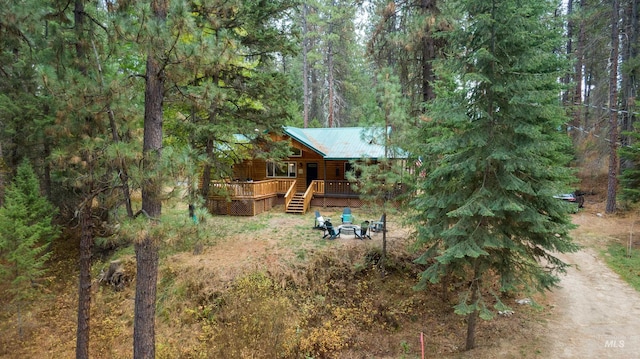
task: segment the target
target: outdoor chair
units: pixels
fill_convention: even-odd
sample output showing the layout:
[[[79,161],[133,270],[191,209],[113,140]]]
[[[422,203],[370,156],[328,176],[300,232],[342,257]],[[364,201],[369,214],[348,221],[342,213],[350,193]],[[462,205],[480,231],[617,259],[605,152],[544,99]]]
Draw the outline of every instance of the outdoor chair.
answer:
[[[353,217],[351,211],[352,210],[348,207],[345,207],[344,209],[341,217],[343,225],[345,223],[351,224],[352,222],[353,224]]]
[[[328,218],[324,223],[324,228],[323,226],[324,232],[323,239],[329,237],[328,239],[332,240],[340,236],[340,232],[336,232],[336,231],[331,222]]]
[[[379,221],[374,221],[372,222],[370,227],[372,232],[378,233],[376,232],[381,232],[385,231],[385,214],[383,214],[380,219]]]
[[[315,213],[315,218],[314,229],[322,229],[325,227],[325,223],[328,219],[329,218],[326,219],[322,216],[318,210],[316,210]]]
[[[360,226],[360,230],[354,232],[356,236],[357,237],[362,240],[366,238],[372,239],[369,234],[368,231],[370,226],[370,222],[368,221],[363,221]]]

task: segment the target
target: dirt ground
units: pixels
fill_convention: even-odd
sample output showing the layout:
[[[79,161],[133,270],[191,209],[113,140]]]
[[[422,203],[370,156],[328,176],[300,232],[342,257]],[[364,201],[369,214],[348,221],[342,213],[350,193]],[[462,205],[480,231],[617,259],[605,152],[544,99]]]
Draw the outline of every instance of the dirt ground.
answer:
[[[586,208],[573,216],[573,222],[578,225],[572,237],[585,248],[576,253],[560,256],[564,261],[573,265],[562,279],[560,288],[535,300],[544,306],[542,311],[525,313],[524,309],[516,305],[513,318],[498,317],[496,326],[504,335],[494,337],[495,343],[480,342],[478,348],[470,352],[451,353],[445,357],[467,358],[640,358],[640,295],[606,266],[599,253],[610,241],[627,239],[636,219],[632,215],[604,216],[604,200],[587,197]],[[279,264],[280,256],[288,254],[286,250],[279,249],[267,240],[260,243],[249,251],[245,249],[236,254],[239,242],[228,242],[200,259],[202,265],[207,267],[218,266],[228,273],[235,266],[246,266],[260,256],[267,267]],[[346,245],[360,245],[364,243],[347,239],[340,241]],[[374,245],[380,238],[375,238],[368,245]],[[247,261],[236,261],[240,257],[245,257]],[[398,234],[397,227],[393,233]]]
[[[425,353],[426,358],[486,359],[499,358],[515,359],[526,358],[640,358],[640,293],[634,290],[609,269],[601,258],[601,250],[612,241],[626,241],[635,228],[640,228],[640,219],[634,214],[604,216],[604,200],[587,196],[585,209],[573,215],[573,222],[579,226],[573,233],[574,239],[584,247],[581,251],[560,257],[574,265],[562,280],[559,288],[535,300],[542,305],[541,311],[509,302],[515,312],[512,316],[499,316],[489,322],[480,321],[478,348],[464,353],[456,343],[462,344],[464,337],[462,318],[460,318],[460,330],[455,330],[443,337],[436,350]],[[288,218],[274,215],[267,220],[264,228],[250,235],[238,233],[212,247],[206,247],[200,255],[182,253],[170,257],[171,267],[181,269],[182,276],[205,276],[204,286],[212,288],[224,288],[240,273],[261,268],[276,273],[286,273],[288,266],[301,253],[311,254],[326,247],[317,247],[322,232],[300,230],[310,226],[312,217]],[[73,356],[75,316],[75,281],[71,278],[66,295],[50,305],[50,314],[41,314],[39,325],[34,322],[31,339],[27,341],[0,340],[0,358],[53,358]],[[94,350],[95,358],[126,357],[131,348],[131,327],[125,322],[116,327],[122,333],[115,348],[102,355]],[[360,241],[348,235],[332,243],[361,250],[380,245],[382,235],[376,234],[372,240]],[[417,324],[406,323],[410,327],[403,332],[379,338],[391,341],[407,340],[424,329]],[[405,231],[400,225],[397,217],[390,222],[389,244],[392,248],[400,243]],[[292,245],[282,240],[284,228],[293,228],[294,233],[305,233],[301,239],[298,235],[291,236],[298,250],[292,250]],[[132,290],[123,292],[123,313],[132,312]],[[369,357],[364,353],[351,353],[341,358],[360,358]],[[258,226],[261,218],[243,219]],[[419,358],[420,352],[413,351],[407,358]],[[376,354],[376,358],[393,358]],[[12,328],[4,334],[16,332]]]
[[[547,340],[550,344],[549,357],[554,358],[640,358],[640,294],[623,281],[619,276],[606,266],[599,253],[609,241],[627,239],[632,233],[636,216],[605,216],[603,202],[587,203],[587,208],[574,216],[574,223],[579,226],[574,232],[574,238],[585,247],[579,252],[562,256],[563,260],[574,265],[562,279],[560,288],[554,291],[549,297],[550,311]]]

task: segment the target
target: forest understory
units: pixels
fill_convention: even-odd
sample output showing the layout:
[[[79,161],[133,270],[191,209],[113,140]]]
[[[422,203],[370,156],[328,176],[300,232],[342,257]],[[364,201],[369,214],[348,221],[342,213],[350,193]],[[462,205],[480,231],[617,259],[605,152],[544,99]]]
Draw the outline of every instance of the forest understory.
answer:
[[[554,294],[530,297],[514,295],[502,298],[514,311],[496,315],[493,320],[480,322],[477,332],[477,349],[463,352],[466,320],[452,311],[461,285],[452,280],[450,285],[432,285],[425,291],[414,291],[422,267],[413,263],[418,252],[411,247],[411,228],[403,227],[400,216],[391,217],[387,234],[389,257],[383,270],[379,264],[382,234],[374,234],[371,240],[360,241],[346,234],[334,241],[323,240],[321,231],[312,229],[313,215],[293,216],[282,213],[281,208],[275,208],[269,213],[249,218],[214,217],[206,236],[188,227],[171,240],[161,255],[156,324],[158,358],[277,358],[421,358],[423,350],[426,358],[499,358],[547,357],[554,346],[549,344],[548,325],[558,314]],[[50,275],[41,284],[43,293],[36,301],[20,309],[3,302],[0,320],[0,358],[57,358],[74,356],[77,303],[77,237],[68,233],[64,239],[56,242]],[[132,248],[125,248],[105,257],[95,254],[90,353],[94,358],[131,358],[132,344],[135,267]],[[626,223],[636,219],[626,213],[610,217],[602,216],[606,183],[601,179],[582,183],[588,190],[585,206],[573,219],[591,216],[600,219],[597,227],[583,220],[573,236],[578,242],[595,250],[593,241],[584,243],[584,238],[602,237],[600,244],[613,240],[625,241]],[[97,281],[113,259],[121,260],[124,286],[121,290]],[[532,299],[536,305],[531,305],[524,299]],[[183,211],[179,204],[172,210]],[[337,217],[338,212],[326,215]]]

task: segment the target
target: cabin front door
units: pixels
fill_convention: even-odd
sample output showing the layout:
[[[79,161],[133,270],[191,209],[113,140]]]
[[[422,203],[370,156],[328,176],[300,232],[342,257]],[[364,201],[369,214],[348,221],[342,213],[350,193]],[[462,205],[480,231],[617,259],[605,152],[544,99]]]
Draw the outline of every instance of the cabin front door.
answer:
[[[318,179],[318,163],[307,163],[306,166],[306,187],[308,188],[309,186],[312,182],[313,181]]]

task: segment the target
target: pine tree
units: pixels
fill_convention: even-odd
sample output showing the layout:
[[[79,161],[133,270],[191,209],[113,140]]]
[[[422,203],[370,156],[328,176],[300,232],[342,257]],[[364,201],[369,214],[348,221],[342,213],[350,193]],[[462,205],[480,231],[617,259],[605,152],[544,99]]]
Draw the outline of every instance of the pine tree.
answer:
[[[227,159],[216,163],[217,140],[229,140],[238,132],[255,134],[255,128],[276,129],[286,115],[287,104],[286,81],[274,71],[276,59],[293,51],[285,22],[278,21],[293,3],[286,0],[266,2],[241,1],[228,3],[215,0],[176,2],[164,0],[151,0],[150,13],[145,4],[135,4],[140,13],[149,14],[147,32],[139,32],[137,26],[129,29],[131,38],[136,38],[146,55],[143,157],[142,212],[149,221],[148,231],[135,245],[137,267],[134,336],[134,358],[154,357],[155,335],[155,307],[159,248],[163,237],[158,225],[162,213],[163,185],[169,170],[167,155],[185,151],[170,151],[164,139],[164,121],[171,122],[179,132],[190,134],[186,142],[175,131],[173,139],[192,144],[194,149],[203,151],[206,156],[204,174],[210,176],[209,166],[214,168],[215,176],[221,176],[231,168],[231,162]],[[178,117],[188,117],[191,123],[181,123]],[[201,161],[203,156],[195,155],[194,160]]]
[[[364,68],[367,73],[361,54],[365,51],[359,44],[356,34],[355,23],[357,3],[339,0],[314,0],[305,2],[299,20],[303,35],[303,50],[299,73],[304,73],[300,86],[305,96],[301,107],[306,110],[303,115],[307,120],[307,126],[317,123],[326,127],[341,127],[354,125],[366,117],[357,103],[369,82],[362,82],[359,76]],[[371,79],[367,76],[366,81]]]
[[[358,161],[354,163],[355,171],[361,173],[357,179],[353,172],[348,173],[348,180],[353,181],[358,180],[356,187],[361,197],[367,204],[379,206],[382,210],[382,215],[386,222],[387,214],[398,212],[398,204],[403,203],[399,185],[406,184],[407,174],[404,161],[397,160],[402,153],[402,148],[405,140],[402,136],[407,133],[406,126],[409,117],[406,112],[408,104],[402,96],[398,78],[393,76],[390,69],[384,69],[377,79],[377,90],[379,106],[379,122],[367,124],[372,127],[361,135],[368,141],[374,142],[385,147],[385,153],[383,157],[375,159],[375,163],[370,160]],[[382,257],[379,265],[384,276],[386,256],[387,232],[382,231]],[[382,228],[386,228],[385,222]]]
[[[621,131],[621,148],[634,143],[633,139],[627,132],[633,130],[638,117],[636,101],[640,83],[640,1],[636,0],[621,1],[623,20],[621,30],[621,57],[620,72],[621,78],[620,99],[622,112]],[[621,159],[621,168],[625,169],[631,165]]]
[[[394,69],[395,75],[399,76],[402,87],[402,93],[411,100],[412,111],[423,111],[423,103],[431,100],[435,97],[433,63],[437,58],[442,56],[442,49],[445,44],[440,33],[449,29],[448,21],[440,14],[444,1],[431,0],[387,1],[371,1],[376,13],[371,15],[374,20],[374,26],[368,46],[369,55],[379,68],[389,67]]]
[[[570,252],[578,249],[569,236],[572,226],[565,204],[553,199],[553,195],[567,189],[574,179],[568,166],[568,137],[559,130],[566,119],[558,97],[561,92],[559,80],[568,66],[557,51],[562,41],[556,21],[553,2],[536,0],[460,0],[452,7],[461,11],[457,16],[461,21],[447,38],[452,56],[437,65],[438,82],[436,99],[430,107],[423,129],[423,158],[431,161],[426,178],[421,182],[414,204],[418,211],[419,241],[429,249],[416,261],[429,266],[421,275],[420,289],[453,273],[464,281],[465,287],[455,308],[456,313],[467,316],[467,350],[475,347],[475,326],[477,318],[490,319],[496,310],[506,310],[506,304],[501,301],[501,292],[549,290],[556,284],[567,265],[555,256],[554,252]]]
[[[11,282],[9,292],[13,296],[12,301],[17,304],[19,315],[22,303],[31,299],[35,293],[37,287],[35,283],[46,273],[45,264],[51,253],[47,251],[51,242],[58,235],[58,229],[52,222],[53,217],[56,212],[53,206],[41,195],[38,180],[29,162],[25,159],[18,168],[16,177],[6,190],[4,205],[0,209],[0,273],[3,279]]]
[[[214,6],[220,11],[235,15],[216,20],[215,26],[206,22],[211,15],[207,8],[198,8],[192,14],[199,28],[193,30],[195,43],[209,45],[201,48],[198,59],[193,56],[190,43],[180,44],[178,55],[185,58],[185,70],[194,76],[181,79],[176,85],[178,92],[167,91],[167,102],[172,103],[171,111],[178,111],[183,116],[168,116],[165,125],[173,145],[178,141],[191,146],[194,160],[204,169],[198,170],[202,175],[202,186],[199,194],[205,199],[209,193],[209,184],[212,180],[231,177],[233,163],[243,159],[234,146],[237,134],[260,141],[262,146],[253,146],[251,155],[264,157],[279,152],[286,156],[288,146],[283,150],[274,150],[275,143],[269,140],[268,136],[256,136],[256,128],[269,132],[280,132],[285,120],[291,117],[289,106],[292,96],[291,87],[284,73],[278,69],[278,62],[290,56],[294,49],[293,42],[278,29],[276,20],[283,15],[292,3],[285,1],[271,1],[267,6],[257,6],[248,1],[240,7],[235,3]],[[236,31],[239,27],[248,31]]]
[[[622,200],[632,203],[637,203],[640,199],[640,140],[640,133],[636,132],[628,132],[627,136],[631,139],[633,144],[628,146],[623,146],[619,148],[620,158],[628,163],[628,168],[624,169],[620,177],[620,183],[621,187],[620,196]]]
[[[619,77],[618,70],[619,48],[619,0],[613,0],[612,8],[611,29],[611,46],[609,78],[609,94],[608,98],[609,110],[609,159],[607,197],[605,212],[609,214],[616,212],[616,206],[619,164],[618,157],[618,143],[619,139],[618,120],[619,122],[617,109],[618,103],[618,95]]]

